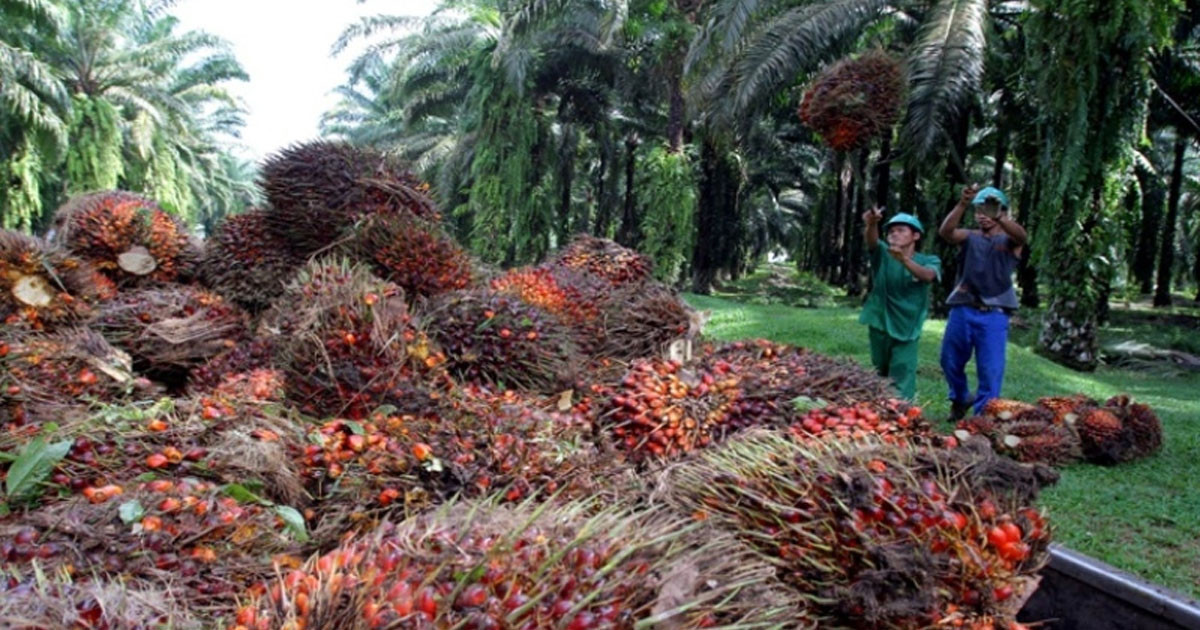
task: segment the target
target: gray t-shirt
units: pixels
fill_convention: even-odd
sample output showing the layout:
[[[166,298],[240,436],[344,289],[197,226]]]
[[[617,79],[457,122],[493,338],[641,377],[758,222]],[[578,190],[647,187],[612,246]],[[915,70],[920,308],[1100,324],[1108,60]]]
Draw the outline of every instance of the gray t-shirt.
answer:
[[[981,231],[971,230],[966,241],[961,244],[958,261],[959,268],[954,290],[947,299],[947,305],[979,304],[1013,310],[1019,307],[1012,279],[1012,275],[1019,262],[1015,244],[1006,233],[1001,232],[990,237],[983,235]]]

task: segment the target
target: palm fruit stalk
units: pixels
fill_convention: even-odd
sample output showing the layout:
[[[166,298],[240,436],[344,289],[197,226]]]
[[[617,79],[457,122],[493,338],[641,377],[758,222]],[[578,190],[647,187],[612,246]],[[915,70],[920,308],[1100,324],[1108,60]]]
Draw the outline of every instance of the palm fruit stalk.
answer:
[[[410,301],[431,297],[450,291],[467,288],[472,282],[475,273],[470,257],[435,221],[406,212],[376,212],[368,215],[355,224],[342,250],[352,259],[367,264],[377,276],[399,286]]]
[[[597,511],[594,505],[576,503],[508,508],[488,502],[455,502],[436,513],[382,525],[370,535],[355,538],[285,574],[265,587],[251,587],[249,603],[239,611],[229,628],[341,628],[352,630],[375,628],[582,630],[598,628],[625,630],[646,626],[680,628],[763,627],[780,619],[781,611],[766,598],[767,566],[745,562],[747,555],[722,536],[698,543],[694,527],[658,509],[633,514],[620,507]]]
[[[580,271],[607,282],[611,287],[616,288],[643,284],[651,275],[653,270],[652,261],[647,257],[631,249],[621,246],[613,241],[584,235],[578,237],[570,243],[553,258],[549,265]]]
[[[0,322],[7,327],[21,326],[40,331],[52,331],[58,328],[77,324],[91,315],[96,304],[115,295],[115,288],[86,262],[38,238],[7,230],[0,230]]]
[[[118,297],[103,304],[90,326],[113,344],[128,352],[133,359],[134,367],[155,379],[182,385],[191,369],[248,339],[249,323],[246,313],[217,294],[187,284],[123,291]]]
[[[1163,430],[1161,422],[1157,416],[1148,405],[1134,402],[1128,395],[1120,395],[1110,398],[1104,406],[1120,418],[1129,435],[1132,447],[1131,458],[1148,457],[1160,451],[1163,444]]]
[[[264,209],[251,211],[226,218],[209,241],[200,265],[201,278],[205,284],[228,300],[238,304],[249,312],[257,314],[268,308],[283,291],[303,261],[288,249],[286,242],[269,230]]]
[[[264,325],[277,335],[276,366],[287,374],[288,397],[305,414],[321,417],[364,418],[381,405],[390,404],[402,408],[424,409],[445,385],[444,355],[436,351],[409,311],[400,287],[373,276],[365,266],[352,264],[343,259],[316,260],[306,266],[276,306],[264,316]]]
[[[604,341],[597,353],[603,356],[624,360],[663,354],[670,342],[694,337],[701,331],[693,329],[692,322],[696,319],[693,311],[676,292],[657,284],[645,284],[628,288],[618,292],[608,300],[601,317]]]
[[[525,303],[513,296],[482,288],[447,293],[432,302],[427,315],[429,321],[438,323],[430,332],[447,357],[449,370],[462,380],[484,383],[501,383],[509,387],[539,391],[560,391],[572,383],[579,361],[578,350],[571,340],[571,333],[559,320],[541,309]]]
[[[924,419],[920,408],[896,399],[886,401],[864,402],[851,406],[836,407],[832,406],[810,410],[788,429],[793,435],[802,439],[816,439],[859,440],[874,436],[886,443],[898,444],[922,440],[929,441],[934,439],[932,430],[928,422]]]
[[[64,409],[75,406],[118,401],[135,391],[146,389],[149,384],[134,377],[130,357],[113,347],[97,333],[84,329],[68,329],[45,336],[11,330],[0,336],[0,417],[6,430],[13,435],[24,435],[18,428],[36,431],[43,421],[56,421]]]
[[[674,471],[671,500],[682,510],[720,530],[732,533],[778,569],[778,576],[825,627],[863,627],[889,629],[939,627],[1008,628],[1047,557],[1049,530],[1043,515],[1031,505],[1046,472],[994,456],[987,447],[949,449],[853,442],[796,442],[778,434],[765,433],[729,443]]]
[[[181,223],[166,213],[151,200],[136,194],[120,191],[111,191],[82,195],[74,198],[57,211],[54,220],[54,241],[85,260],[121,288],[189,280],[194,275],[199,259],[199,252]]]
[[[905,82],[903,67],[897,59],[881,51],[869,51],[855,58],[842,60],[822,72],[806,90],[799,108],[799,116],[803,123],[818,133],[827,145],[837,151],[850,151],[863,146],[872,139],[891,131],[899,117]]]
[[[280,511],[252,500],[240,500],[211,482],[187,478],[160,478],[150,481],[106,485],[26,514],[21,522],[0,524],[0,556],[7,565],[29,569],[34,561],[46,573],[62,572],[73,577],[106,576],[154,580],[169,571],[179,589],[195,604],[227,605],[245,582],[267,579],[273,573],[271,556],[295,553],[299,550],[295,531],[289,531]]]
[[[336,243],[358,219],[371,212],[406,213],[438,221],[437,210],[427,192],[428,188],[394,160],[372,149],[354,146],[346,142],[315,141],[289,147],[267,158],[262,167],[260,182],[269,202],[265,218],[271,230],[291,248],[294,254],[305,257]]]

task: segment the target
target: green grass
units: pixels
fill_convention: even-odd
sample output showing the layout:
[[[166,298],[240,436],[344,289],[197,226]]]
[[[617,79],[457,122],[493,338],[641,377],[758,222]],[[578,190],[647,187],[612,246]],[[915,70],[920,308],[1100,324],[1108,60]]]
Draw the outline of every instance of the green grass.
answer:
[[[1172,589],[1200,597],[1200,375],[1157,375],[1104,368],[1093,374],[1078,373],[1052,363],[1018,342],[1009,344],[1004,396],[1030,401],[1042,396],[1080,392],[1101,400],[1123,392],[1151,405],[1163,421],[1166,437],[1164,450],[1154,458],[1110,468],[1082,464],[1064,468],[1061,481],[1043,494],[1043,502],[1055,523],[1057,540],[1067,546]],[[724,298],[689,295],[687,299],[695,307],[712,312],[705,334],[718,339],[729,340],[760,337],[807,347],[826,354],[848,356],[869,365],[866,329],[857,323],[858,309],[844,307],[805,309],[779,305],[749,304]],[[920,343],[921,363],[918,373],[918,399],[932,419],[946,418],[949,410],[938,357],[945,321],[927,321]]]

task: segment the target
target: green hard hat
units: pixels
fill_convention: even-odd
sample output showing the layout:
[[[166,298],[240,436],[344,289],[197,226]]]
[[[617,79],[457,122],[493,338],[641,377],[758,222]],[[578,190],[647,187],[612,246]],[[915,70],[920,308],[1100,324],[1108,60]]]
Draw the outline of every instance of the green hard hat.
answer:
[[[898,213],[888,220],[884,225],[885,232],[890,226],[898,224],[906,225],[919,232],[923,233],[924,229],[922,224],[917,217],[907,213]]]
[[[1004,192],[997,188],[988,186],[978,191],[974,199],[972,204],[982,204],[990,199],[994,198],[999,201],[1000,205],[1005,208],[1009,208],[1009,202],[1007,197]]]

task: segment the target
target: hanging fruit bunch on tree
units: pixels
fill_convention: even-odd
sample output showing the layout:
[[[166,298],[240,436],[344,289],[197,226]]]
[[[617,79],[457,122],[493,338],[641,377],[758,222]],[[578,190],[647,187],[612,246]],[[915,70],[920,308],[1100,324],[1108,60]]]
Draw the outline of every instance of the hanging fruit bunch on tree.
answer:
[[[249,324],[247,316],[241,309],[225,301],[220,295],[187,284],[128,291],[103,304],[90,326],[113,344],[129,353],[139,371],[161,381],[181,385],[186,381],[189,371],[226,350],[237,346],[249,338]]]
[[[40,331],[51,331],[57,328],[77,324],[91,315],[96,304],[115,295],[115,287],[83,260],[37,238],[4,229],[0,234],[0,324],[11,327],[21,326]]]
[[[724,537],[699,543],[689,537],[688,524],[657,509],[633,514],[611,508],[598,513],[594,505],[571,503],[540,509],[527,505],[513,510],[486,502],[453,504],[435,514],[416,517],[397,524],[385,523],[370,535],[357,537],[262,587],[250,588],[250,602],[237,613],[232,628],[414,627],[421,628],[632,630],[657,615],[657,625],[685,630],[703,628],[762,627],[785,621],[762,603],[769,571],[743,564],[746,554]],[[680,565],[696,568],[685,576],[671,570]],[[731,576],[730,580],[707,580],[710,575]]]
[[[226,299],[236,303],[251,313],[256,314],[266,309],[284,290],[286,285],[296,273],[302,261],[288,249],[287,244],[268,229],[265,210],[252,210],[246,213],[227,217],[208,241],[200,267],[203,282]]]
[[[305,413],[321,417],[334,416],[360,420],[381,405],[391,404],[403,409],[428,407],[430,396],[445,385],[443,365],[446,357],[435,349],[408,310],[401,288],[373,276],[367,268],[341,259],[316,260],[305,267],[274,308],[264,316],[265,326],[277,333],[276,355],[278,367],[287,374],[288,397]]]
[[[200,254],[198,247],[189,237],[184,226],[146,197],[122,191],[108,191],[83,195],[73,198],[56,212],[54,223],[54,240],[87,261],[121,288],[158,283],[186,281],[196,272]]]
[[[368,215],[355,224],[343,251],[354,260],[367,264],[378,277],[396,284],[402,289],[410,302],[423,297],[432,297],[450,291],[467,288],[471,283],[475,272],[469,256],[436,222],[409,212],[378,212]]]
[[[890,132],[898,120],[904,92],[904,72],[899,60],[881,51],[869,51],[855,58],[845,59],[824,70],[807,88],[799,108],[799,116],[802,122],[821,136],[825,143],[836,151],[847,152],[863,147],[872,139]]]
[[[985,452],[864,443],[826,442],[799,444],[770,433],[731,443],[676,471],[674,498],[680,508],[736,536],[780,568],[779,577],[802,598],[825,627],[919,628],[932,627],[1009,628],[1047,557],[1050,530],[1042,514],[1030,506],[1042,481],[1038,471]]]
[[[578,237],[559,252],[549,264],[581,271],[607,281],[613,288],[644,283],[652,274],[652,263],[649,258],[631,249],[622,246],[613,241],[584,235]]]
[[[572,342],[570,331],[559,320],[543,310],[525,303],[516,297],[486,289],[475,289],[447,293],[431,303],[427,316],[428,320],[437,323],[430,332],[448,357],[448,367],[453,374],[463,380],[538,391],[557,391],[571,385],[578,362],[578,350]]]
[[[343,142],[315,141],[289,147],[267,158],[261,169],[261,185],[269,202],[265,217],[269,228],[292,249],[294,254],[305,257],[334,243],[360,218],[371,212],[397,213],[404,212],[435,221],[439,219],[436,208],[428,194],[428,186],[420,182],[399,163],[377,151]]]

